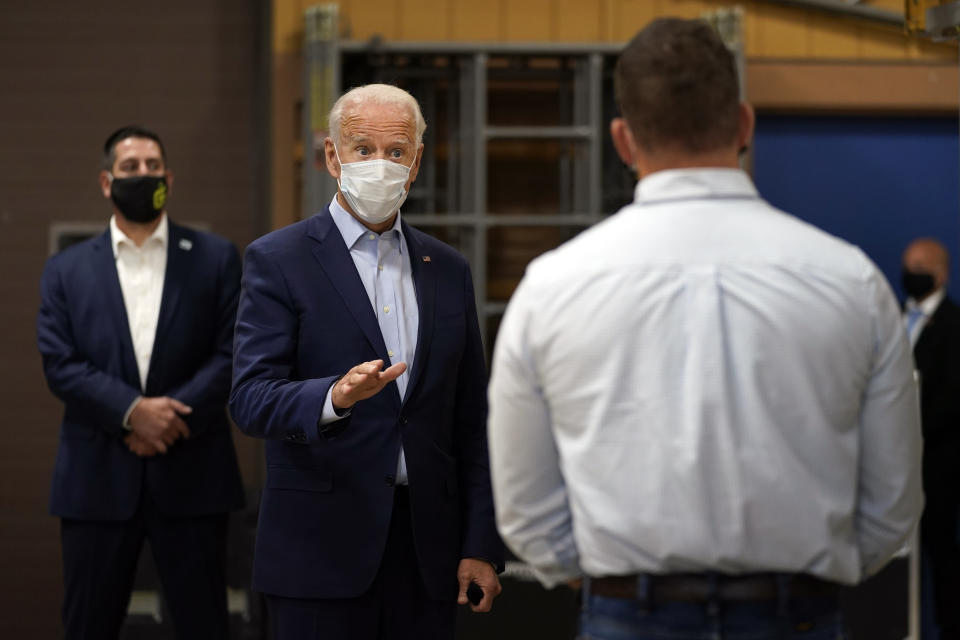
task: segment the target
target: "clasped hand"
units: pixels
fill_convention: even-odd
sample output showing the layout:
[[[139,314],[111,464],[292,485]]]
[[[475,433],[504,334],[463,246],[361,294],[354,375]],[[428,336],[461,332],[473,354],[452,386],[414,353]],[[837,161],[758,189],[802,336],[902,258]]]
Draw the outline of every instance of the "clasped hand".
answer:
[[[192,413],[192,408],[173,398],[162,396],[163,397],[141,398],[134,407],[129,416],[131,432],[124,437],[124,442],[133,453],[142,457],[151,457],[159,453],[166,453],[169,447],[180,438],[188,438],[190,434],[189,429],[182,417]]]

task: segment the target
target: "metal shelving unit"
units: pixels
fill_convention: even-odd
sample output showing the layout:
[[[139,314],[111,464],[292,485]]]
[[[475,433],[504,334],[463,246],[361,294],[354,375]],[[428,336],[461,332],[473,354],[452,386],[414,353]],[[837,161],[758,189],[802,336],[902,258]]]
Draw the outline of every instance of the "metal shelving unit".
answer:
[[[621,45],[606,43],[486,43],[346,41],[337,40],[337,5],[319,5],[306,11],[303,195],[303,216],[311,215],[332,199],[337,187],[322,166],[308,160],[327,134],[326,114],[343,88],[373,82],[390,82],[406,88],[420,101],[428,127],[420,173],[404,208],[405,220],[455,245],[471,262],[482,332],[488,349],[517,272],[491,288],[491,257],[507,251],[513,262],[532,259],[502,245],[517,237],[537,252],[549,249],[632,200],[634,177],[618,158],[608,138],[607,125],[616,112],[613,102],[612,70]],[[550,210],[522,201],[508,211],[494,200],[499,165],[502,147],[533,150],[533,156],[554,154],[555,173],[550,179],[556,193],[540,193]],[[537,117],[515,123],[505,109],[495,107],[498,97],[540,86],[554,87],[557,99]],[[735,37],[734,50],[739,53],[739,15],[735,27],[717,18]],[[539,233],[544,246],[529,241]],[[517,111],[531,112],[520,100]],[[549,246],[548,234],[556,241]]]

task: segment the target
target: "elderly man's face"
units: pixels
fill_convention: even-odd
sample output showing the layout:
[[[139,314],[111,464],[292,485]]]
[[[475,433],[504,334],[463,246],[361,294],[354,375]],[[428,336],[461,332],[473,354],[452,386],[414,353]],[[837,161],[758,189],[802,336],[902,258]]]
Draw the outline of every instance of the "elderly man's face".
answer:
[[[408,191],[418,172],[423,145],[416,143],[416,123],[408,110],[390,105],[368,104],[353,108],[342,115],[340,142],[335,151],[332,139],[328,137],[325,142],[326,159],[329,172],[339,180],[340,176],[340,162],[346,164],[377,159],[385,159],[411,168],[409,179],[405,187]],[[336,157],[339,152],[339,163]]]

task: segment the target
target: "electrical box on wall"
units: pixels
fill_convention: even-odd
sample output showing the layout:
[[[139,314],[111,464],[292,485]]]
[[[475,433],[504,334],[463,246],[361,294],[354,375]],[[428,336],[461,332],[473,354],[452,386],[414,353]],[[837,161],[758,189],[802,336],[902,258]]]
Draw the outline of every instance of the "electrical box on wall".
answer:
[[[960,38],[960,2],[948,0],[905,0],[905,25],[908,32],[926,35],[940,41],[947,40],[955,40]]]

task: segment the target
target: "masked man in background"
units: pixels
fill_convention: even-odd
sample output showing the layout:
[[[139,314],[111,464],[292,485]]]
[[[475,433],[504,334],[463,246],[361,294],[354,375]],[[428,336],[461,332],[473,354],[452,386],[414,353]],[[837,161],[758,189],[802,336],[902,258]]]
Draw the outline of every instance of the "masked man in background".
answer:
[[[179,226],[169,219],[164,208],[173,180],[160,137],[141,127],[123,127],[112,134],[105,143],[100,189],[114,211],[106,232],[72,247],[50,258],[43,274],[38,325],[38,343],[49,388],[65,405],[50,501],[51,512],[61,518],[65,595],[63,615],[67,639],[116,639],[125,616],[143,541],[148,539],[178,638],[227,638],[226,563],[227,512],[243,505],[242,487],[225,406],[230,386],[231,349],[241,266],[236,249],[225,239]]]
[[[928,238],[920,238],[909,244],[903,255],[903,287],[908,297],[905,305],[904,318],[913,350],[915,364],[920,376],[921,421],[924,440],[923,469],[923,485],[926,501],[920,527],[921,549],[929,558],[933,581],[933,606],[941,640],[960,640],[960,546],[957,539],[960,510],[960,309],[945,295],[949,269],[949,256],[941,242]]]

